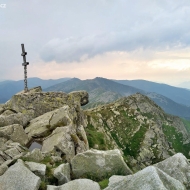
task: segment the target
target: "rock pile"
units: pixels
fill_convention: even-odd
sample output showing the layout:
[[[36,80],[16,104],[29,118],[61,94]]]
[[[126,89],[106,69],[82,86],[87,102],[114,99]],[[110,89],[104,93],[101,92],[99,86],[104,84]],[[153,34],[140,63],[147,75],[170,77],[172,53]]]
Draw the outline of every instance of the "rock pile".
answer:
[[[74,92],[68,94],[60,92],[42,92],[40,87],[32,89],[26,93],[21,92],[15,95],[1,107],[0,124],[0,150],[2,151],[0,155],[0,163],[12,158],[22,152],[22,148],[18,149],[18,146],[24,146],[29,148],[30,144],[35,141],[42,144],[42,152],[52,152],[60,157],[65,156],[68,161],[76,154],[89,149],[86,134],[84,130],[85,125],[83,112],[80,108],[80,106],[88,102],[88,95],[86,91]],[[11,142],[16,142],[21,144],[16,147],[10,147]],[[26,148],[24,148],[25,152]]]

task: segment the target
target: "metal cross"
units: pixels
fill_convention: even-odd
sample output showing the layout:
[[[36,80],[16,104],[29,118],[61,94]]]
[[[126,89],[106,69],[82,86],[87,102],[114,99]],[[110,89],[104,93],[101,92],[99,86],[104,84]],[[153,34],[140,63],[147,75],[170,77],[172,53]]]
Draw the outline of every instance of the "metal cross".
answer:
[[[29,65],[29,62],[26,62],[26,57],[24,57],[28,54],[27,53],[26,51],[25,53],[24,44],[21,44],[22,49],[22,53],[21,56],[23,56],[23,62],[25,63],[22,63],[22,66],[24,66],[24,83],[25,85],[24,92],[27,92],[28,91],[27,82],[27,65]]]

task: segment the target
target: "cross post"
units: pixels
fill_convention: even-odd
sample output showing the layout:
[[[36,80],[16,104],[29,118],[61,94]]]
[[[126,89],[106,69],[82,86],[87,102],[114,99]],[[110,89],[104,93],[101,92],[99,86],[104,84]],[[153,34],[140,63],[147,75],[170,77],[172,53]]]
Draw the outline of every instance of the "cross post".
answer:
[[[25,52],[24,44],[21,44],[22,49],[22,53],[21,56],[23,56],[23,61],[22,66],[24,66],[24,83],[25,85],[24,92],[28,92],[27,81],[27,65],[29,65],[29,62],[26,62],[26,58],[27,52]]]

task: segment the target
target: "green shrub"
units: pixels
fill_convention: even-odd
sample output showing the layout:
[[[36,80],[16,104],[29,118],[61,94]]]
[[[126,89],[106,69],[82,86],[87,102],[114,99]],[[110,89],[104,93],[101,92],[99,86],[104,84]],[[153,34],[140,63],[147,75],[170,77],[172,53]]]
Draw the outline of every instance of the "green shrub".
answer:
[[[99,182],[98,182],[101,188],[102,189],[106,188],[108,186],[109,180],[107,179],[105,179],[103,180]]]

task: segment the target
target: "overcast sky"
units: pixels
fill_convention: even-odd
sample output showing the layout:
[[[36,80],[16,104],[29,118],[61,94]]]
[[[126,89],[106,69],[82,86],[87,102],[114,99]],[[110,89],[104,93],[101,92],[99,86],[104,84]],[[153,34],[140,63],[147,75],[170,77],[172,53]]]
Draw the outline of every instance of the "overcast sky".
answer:
[[[53,79],[67,77],[76,77],[82,79],[101,77],[116,79],[142,79],[177,85],[185,81],[190,81],[190,0],[79,0],[46,0],[42,1],[36,0],[29,1],[23,0],[0,0],[0,80],[8,79],[19,80],[23,78],[24,72],[22,64],[21,49],[21,43],[25,43],[25,48],[28,54],[26,58],[29,63],[28,70],[28,77],[37,77],[45,79]]]

